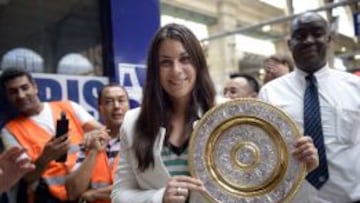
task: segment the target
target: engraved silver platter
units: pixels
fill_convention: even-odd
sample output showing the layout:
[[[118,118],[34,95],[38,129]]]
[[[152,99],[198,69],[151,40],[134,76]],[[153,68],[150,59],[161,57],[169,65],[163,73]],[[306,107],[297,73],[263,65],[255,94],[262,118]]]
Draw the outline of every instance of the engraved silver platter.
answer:
[[[295,123],[280,109],[267,103],[253,99],[238,99],[218,105],[207,112],[196,125],[190,139],[189,152],[189,162],[191,175],[198,178],[203,182],[208,193],[203,195],[211,202],[234,203],[278,203],[289,202],[298,191],[305,177],[305,166],[291,156],[291,152],[294,148],[294,143],[302,136]]]

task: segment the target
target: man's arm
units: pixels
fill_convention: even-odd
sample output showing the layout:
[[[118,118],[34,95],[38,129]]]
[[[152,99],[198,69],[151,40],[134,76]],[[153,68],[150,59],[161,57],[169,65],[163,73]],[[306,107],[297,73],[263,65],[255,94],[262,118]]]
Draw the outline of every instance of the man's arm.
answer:
[[[67,145],[68,141],[67,136],[64,136],[60,138],[54,138],[49,141],[45,146],[42,153],[38,158],[38,159],[34,161],[35,166],[35,170],[32,171],[25,174],[24,177],[25,181],[31,184],[39,179],[49,163],[62,155],[64,150],[67,151],[68,147]],[[5,128],[4,127],[1,131],[1,138],[6,148],[16,147],[23,148],[13,135]],[[26,152],[23,153],[26,154]]]
[[[106,131],[106,127],[99,122],[92,116],[81,106],[77,103],[72,101],[70,101],[70,103],[75,114],[78,120],[81,124],[84,132],[85,133],[83,143],[87,149],[88,147],[88,143],[91,142],[88,135],[89,135],[98,130],[106,132],[104,133],[106,134],[102,133],[100,135],[100,139],[101,137],[102,142],[106,142],[110,139]]]
[[[72,101],[70,101],[70,103],[75,114],[77,118],[80,122],[85,133],[93,130],[103,128],[103,125],[99,122],[91,115],[81,106],[77,103]]]
[[[37,168],[33,171],[28,173],[24,176],[25,181],[29,183],[33,183],[39,179],[50,162],[59,158],[69,150],[70,146],[70,141],[68,137],[69,136],[63,136],[56,138],[54,137],[45,145],[42,153],[39,157],[34,163],[36,167]]]
[[[82,194],[81,198],[89,202],[92,202],[98,200],[110,200],[110,197],[113,186],[111,185],[106,187],[97,189],[92,189],[88,190]]]
[[[87,156],[81,164],[79,168],[67,176],[65,184],[68,195],[69,200],[75,200],[80,197],[80,196],[83,192],[87,190],[90,180],[96,161],[97,151],[95,150],[90,150]]]
[[[61,136],[58,138],[53,138],[46,144],[42,153],[39,157],[34,163],[36,167],[36,170],[25,175],[24,178],[26,182],[31,183],[38,180],[46,169],[51,161],[56,160],[59,158],[69,150],[70,146],[70,141],[67,136]],[[103,129],[103,126],[98,122],[94,120],[87,123],[83,126],[85,132],[89,132],[93,129],[98,129],[102,127]],[[102,140],[108,140],[108,136],[103,136]],[[85,142],[84,140],[85,143],[87,139],[87,135],[85,133]]]
[[[88,148],[88,154],[79,168],[66,177],[66,187],[68,194],[69,200],[76,200],[88,187],[94,167],[95,167],[97,154],[106,149],[107,142],[102,142],[102,134],[107,133],[102,130],[94,130],[86,134],[88,142],[86,145]]]
[[[103,125],[99,122],[94,119],[94,120],[87,121],[87,122],[82,125],[82,127],[84,131],[85,132],[89,132],[96,129],[100,129],[104,128],[104,125]]]

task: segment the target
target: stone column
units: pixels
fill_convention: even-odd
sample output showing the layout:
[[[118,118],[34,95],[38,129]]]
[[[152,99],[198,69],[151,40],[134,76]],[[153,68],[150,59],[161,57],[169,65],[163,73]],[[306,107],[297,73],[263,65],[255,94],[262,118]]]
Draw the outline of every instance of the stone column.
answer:
[[[229,73],[235,72],[239,70],[236,50],[236,46],[235,35],[231,35],[229,36],[212,40],[208,42],[208,50],[207,54],[210,73],[215,83],[218,90],[219,91],[224,83],[228,78]],[[218,0],[217,3],[217,23],[208,27],[210,36],[219,33],[227,31],[231,31],[235,29],[237,25],[237,10],[239,2],[238,0]]]
[[[283,36],[285,37],[276,41],[274,41],[274,42],[276,53],[283,53],[291,55],[291,53],[288,47],[287,40],[288,36]]]

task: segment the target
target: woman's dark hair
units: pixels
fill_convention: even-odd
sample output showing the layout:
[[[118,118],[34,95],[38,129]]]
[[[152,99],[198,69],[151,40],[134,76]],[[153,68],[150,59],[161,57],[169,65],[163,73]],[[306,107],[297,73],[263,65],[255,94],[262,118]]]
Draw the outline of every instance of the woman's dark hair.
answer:
[[[216,92],[208,70],[206,59],[200,43],[195,36],[189,29],[182,25],[176,24],[168,24],[157,31],[152,41],[149,51],[147,61],[147,72],[145,85],[143,91],[143,96],[140,114],[135,126],[135,133],[134,142],[132,146],[135,151],[135,155],[138,162],[138,170],[143,171],[154,165],[153,149],[154,143],[161,127],[165,128],[168,135],[172,129],[169,123],[172,110],[172,106],[169,97],[160,85],[159,54],[159,49],[162,42],[166,39],[178,40],[183,46],[190,57],[196,72],[196,80],[192,95],[191,102],[187,114],[187,127],[197,118],[197,112],[200,110],[205,112],[213,106]]]

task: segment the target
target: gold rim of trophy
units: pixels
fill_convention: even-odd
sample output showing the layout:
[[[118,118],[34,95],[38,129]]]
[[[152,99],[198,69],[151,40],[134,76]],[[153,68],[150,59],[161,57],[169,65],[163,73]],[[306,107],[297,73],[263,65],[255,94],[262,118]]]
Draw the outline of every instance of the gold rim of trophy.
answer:
[[[211,178],[219,185],[222,192],[242,198],[260,197],[272,191],[283,179],[289,164],[288,159],[290,155],[285,142],[281,134],[280,130],[275,127],[269,122],[261,118],[253,116],[242,116],[244,115],[230,118],[224,121],[219,125],[215,127],[206,143],[204,160],[205,160],[206,170],[208,170],[212,177]],[[258,127],[266,132],[269,137],[276,146],[276,154],[279,161],[276,163],[275,168],[272,172],[271,176],[262,184],[253,186],[240,185],[221,176],[221,173],[217,170],[214,155],[215,148],[224,131],[232,127],[241,124],[247,124]],[[274,106],[256,99],[236,99],[218,105],[209,110],[196,125],[190,139],[189,152],[189,164],[190,172],[193,177],[199,177],[195,168],[195,160],[193,156],[195,152],[196,138],[200,128],[206,122],[207,118],[212,116],[215,112],[220,111],[229,106],[248,104],[261,106],[271,113],[276,113],[286,121],[290,126],[296,138],[300,138],[302,135],[296,125],[286,113]],[[258,146],[252,142],[246,141],[241,141],[231,148],[231,163],[239,170],[246,171],[250,171],[259,165],[261,160]],[[300,164],[301,172],[291,189],[280,203],[286,203],[293,199],[300,188],[301,184],[304,180],[306,173],[305,165]],[[249,152],[253,158],[252,162],[240,161],[238,155],[245,151]],[[211,202],[217,202],[211,194],[205,193],[202,195]]]

